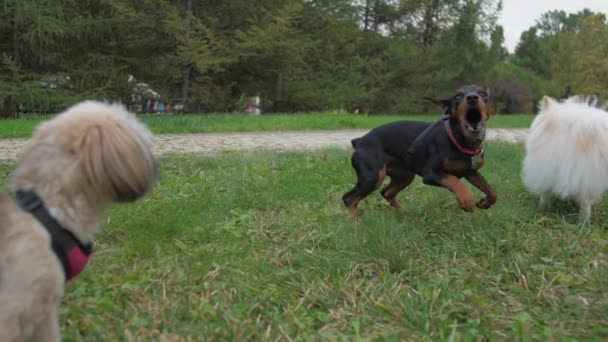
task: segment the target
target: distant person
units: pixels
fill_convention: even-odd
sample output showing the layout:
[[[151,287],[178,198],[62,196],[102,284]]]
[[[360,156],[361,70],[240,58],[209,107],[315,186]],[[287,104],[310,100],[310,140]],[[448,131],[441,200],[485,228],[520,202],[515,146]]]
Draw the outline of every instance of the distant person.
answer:
[[[163,113],[165,109],[165,106],[163,102],[159,102],[157,106],[157,113]]]

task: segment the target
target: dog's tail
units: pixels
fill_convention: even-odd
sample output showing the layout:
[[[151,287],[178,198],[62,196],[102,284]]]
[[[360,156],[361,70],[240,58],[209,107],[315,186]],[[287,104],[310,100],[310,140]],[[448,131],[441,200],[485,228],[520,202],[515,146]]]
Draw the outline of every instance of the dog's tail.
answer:
[[[351,144],[353,148],[356,148],[357,144],[360,142],[361,138],[356,138],[352,140],[351,139]]]
[[[591,107],[606,110],[608,106],[608,103],[603,105],[600,104],[600,100],[598,95],[586,95],[588,96],[580,95],[570,96],[565,102],[583,104],[588,106]]]
[[[596,108],[606,110],[608,109],[608,103],[602,106],[599,100],[599,96],[595,95],[584,96],[582,95],[575,95],[570,97],[561,103],[567,104],[569,103],[574,104],[578,104],[585,105],[592,108]],[[561,104],[559,102],[550,97],[545,95],[542,99],[539,105],[540,109],[547,112],[552,112],[548,110],[554,106]]]

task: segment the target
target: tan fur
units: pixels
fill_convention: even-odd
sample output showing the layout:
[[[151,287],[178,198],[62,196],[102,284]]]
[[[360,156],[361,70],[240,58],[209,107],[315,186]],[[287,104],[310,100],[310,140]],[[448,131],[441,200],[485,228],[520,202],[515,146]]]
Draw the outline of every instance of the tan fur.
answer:
[[[90,101],[86,101],[74,106],[38,127],[20,157],[10,183],[11,190],[35,191],[43,201],[54,218],[84,243],[90,243],[98,233],[103,210],[112,203],[137,200],[151,190],[157,175],[157,165],[152,153],[153,137],[149,130],[122,106]],[[64,290],[65,280],[63,268],[50,247],[50,236],[32,215],[20,209],[8,195],[0,193],[0,341],[60,341],[60,333],[57,308]]]

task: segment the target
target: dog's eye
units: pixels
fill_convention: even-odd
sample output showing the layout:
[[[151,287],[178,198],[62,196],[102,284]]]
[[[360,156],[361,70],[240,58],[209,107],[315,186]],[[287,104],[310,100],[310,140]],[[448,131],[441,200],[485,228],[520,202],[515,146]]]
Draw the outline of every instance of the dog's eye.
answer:
[[[488,98],[488,96],[487,92],[482,91],[480,92],[479,93],[479,94],[484,100]]]
[[[455,96],[454,99],[455,102],[460,102],[462,100],[463,96],[459,94]]]

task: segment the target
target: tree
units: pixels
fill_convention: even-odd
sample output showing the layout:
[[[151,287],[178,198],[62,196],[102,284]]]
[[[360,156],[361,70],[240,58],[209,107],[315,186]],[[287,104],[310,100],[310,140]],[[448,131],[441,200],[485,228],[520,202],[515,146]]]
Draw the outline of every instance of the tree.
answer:
[[[561,34],[575,33],[578,28],[578,23],[579,19],[586,18],[595,15],[590,10],[585,9],[576,13],[567,14],[565,11],[550,11],[541,15],[534,26],[523,32],[515,51],[515,62],[521,66],[532,70],[542,77],[548,79],[552,78],[552,60],[557,52],[560,36]]]
[[[304,58],[311,46],[307,33],[300,30],[298,24],[303,8],[301,3],[297,1],[288,1],[283,7],[266,13],[249,27],[246,31],[237,32],[235,48],[239,51],[239,62],[241,70],[245,72],[246,85],[242,88],[246,93],[259,95],[272,100],[274,110],[289,110],[291,95],[288,91],[290,83],[304,64]]]
[[[30,0],[8,0],[4,2],[0,26],[0,36],[4,37],[0,42],[0,116],[8,116],[18,111],[19,107],[27,103],[30,110],[49,107],[63,102],[70,96],[66,92],[58,90],[54,91],[50,90],[50,84],[42,82],[49,76],[56,75],[62,72],[63,62],[54,49],[69,33],[69,28],[66,21],[69,16],[69,9],[64,6],[63,2],[58,0],[50,1],[43,5],[36,1]],[[56,82],[53,86],[60,86]]]
[[[217,103],[225,102],[217,98],[223,98],[216,90],[210,80],[212,74],[221,72],[224,66],[232,62],[234,57],[230,55],[230,48],[221,36],[215,33],[213,29],[203,22],[202,16],[197,15],[197,8],[193,6],[192,0],[184,0],[180,10],[180,6],[167,7],[165,11],[164,29],[175,44],[171,48],[164,57],[168,66],[167,86],[166,93],[173,94],[179,89],[181,103],[188,109],[192,109],[191,101],[198,104],[203,104],[208,108],[214,109],[216,107],[221,108]],[[210,22],[214,21],[209,17],[205,17]]]
[[[494,24],[502,3],[498,0],[291,0],[199,0],[48,0],[43,2],[30,0],[4,0],[0,14],[0,33],[4,39],[0,40],[0,100],[3,112],[10,115],[18,111],[54,111],[84,98],[97,98],[127,102],[134,108],[141,107],[142,97],[134,95],[144,83],[163,101],[186,103],[191,111],[229,111],[237,109],[240,99],[246,96],[261,95],[269,111],[287,111],[358,108],[370,113],[389,112],[436,111],[420,98],[446,95],[464,83],[480,83],[500,80],[501,66],[510,63],[503,46],[502,28]],[[550,35],[573,26],[571,17],[547,16],[532,37],[544,41],[541,31]],[[562,26],[552,25],[560,20],[565,21]]]
[[[564,93],[587,94],[594,94],[602,96],[608,96],[608,90],[606,86],[608,82],[608,23],[604,15],[597,14],[590,16],[582,17],[577,20],[577,30],[561,34],[559,38],[559,42],[553,64],[553,71],[556,81],[563,86]]]

